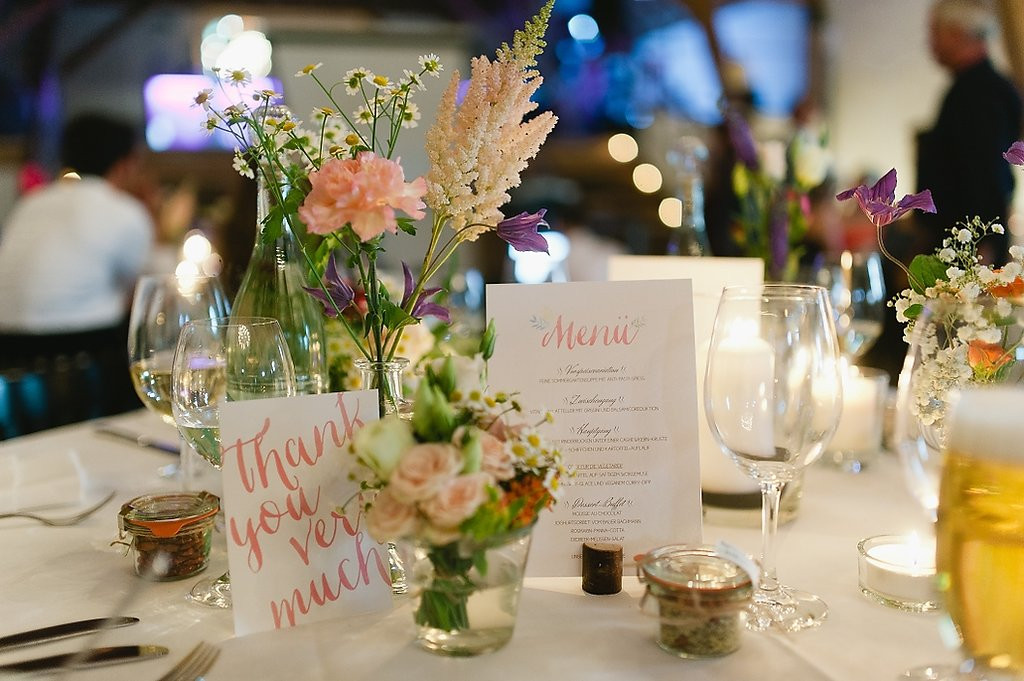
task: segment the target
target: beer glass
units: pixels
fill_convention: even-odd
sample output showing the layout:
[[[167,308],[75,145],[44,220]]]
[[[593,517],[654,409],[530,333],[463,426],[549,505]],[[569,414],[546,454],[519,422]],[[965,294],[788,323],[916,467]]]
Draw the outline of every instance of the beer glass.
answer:
[[[1002,385],[962,388],[959,400],[952,407],[947,435],[946,459],[940,479],[937,520],[937,567],[939,583],[946,609],[961,639],[965,661],[953,679],[1004,681],[1024,679],[1024,491],[1024,427],[1019,416],[1024,412],[1024,388]]]

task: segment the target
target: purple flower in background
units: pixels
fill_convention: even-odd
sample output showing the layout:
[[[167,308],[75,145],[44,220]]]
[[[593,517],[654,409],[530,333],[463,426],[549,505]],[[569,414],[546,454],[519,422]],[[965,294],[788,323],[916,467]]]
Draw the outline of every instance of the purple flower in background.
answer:
[[[1003,158],[1011,164],[1019,166],[1024,166],[1024,141],[1015,141],[1007,151],[1003,153]]]
[[[327,292],[320,288],[308,287],[303,286],[304,290],[316,299],[323,305],[325,314],[331,317],[335,317],[352,303],[354,299],[354,291],[341,277],[337,267],[335,256],[332,252],[325,270],[323,279]]]
[[[745,119],[737,113],[731,111],[725,115],[725,121],[730,142],[739,161],[743,163],[750,171],[758,171],[760,167],[760,161],[751,131]]]
[[[548,223],[544,219],[547,209],[541,209],[533,215],[523,212],[513,217],[505,219],[498,224],[496,230],[498,236],[509,244],[516,250],[522,252],[528,251],[549,253],[549,248],[546,239],[537,232],[541,226],[548,227]]]
[[[424,288],[420,293],[411,311],[411,316],[421,319],[427,316],[433,316],[446,323],[450,323],[450,314],[448,309],[437,303],[429,302],[428,299],[440,291],[440,287]],[[412,271],[403,260],[404,284],[404,291],[401,306],[404,310],[415,287]]]
[[[786,267],[786,263],[789,250],[789,222],[785,207],[784,205],[775,207],[769,226],[768,236],[771,259],[770,269],[772,276],[776,279],[781,279]]]
[[[911,210],[920,210],[934,214],[936,210],[930,191],[924,190],[918,193],[904,196],[896,203],[895,198],[895,191],[897,180],[896,170],[892,169],[870,188],[863,184],[835,195],[840,202],[855,196],[862,210],[876,227],[882,227],[892,222]]]

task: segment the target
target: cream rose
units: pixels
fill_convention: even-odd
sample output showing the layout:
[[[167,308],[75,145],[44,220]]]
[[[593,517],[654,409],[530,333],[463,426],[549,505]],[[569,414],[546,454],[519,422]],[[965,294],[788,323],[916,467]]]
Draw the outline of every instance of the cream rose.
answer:
[[[462,465],[460,452],[454,445],[446,443],[429,443],[416,445],[406,451],[392,473],[389,483],[389,488],[396,499],[405,503],[413,503],[428,499],[436,494],[450,480],[460,473]]]
[[[417,528],[417,515],[414,507],[399,501],[385,488],[377,494],[367,514],[367,530],[373,538],[380,542],[392,540],[413,534]]]
[[[514,462],[515,458],[506,446],[504,442],[488,432],[480,431],[479,440],[482,450],[481,470],[499,481],[509,480],[515,476]]]
[[[387,480],[391,475],[402,455],[416,444],[409,425],[395,416],[389,416],[382,419],[370,422],[357,431],[353,439],[353,451],[358,459],[372,470],[383,480]]]
[[[479,472],[459,476],[450,480],[440,489],[436,495],[421,504],[421,508],[433,525],[443,528],[456,528],[465,520],[474,514],[479,507],[487,500],[487,489],[494,480],[489,474]]]

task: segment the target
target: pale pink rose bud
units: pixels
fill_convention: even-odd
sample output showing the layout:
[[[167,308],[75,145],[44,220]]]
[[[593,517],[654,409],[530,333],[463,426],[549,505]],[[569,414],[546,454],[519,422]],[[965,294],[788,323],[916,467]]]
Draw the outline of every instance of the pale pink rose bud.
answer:
[[[421,504],[421,508],[433,525],[445,528],[455,528],[472,515],[487,499],[487,489],[493,482],[491,475],[481,472],[459,476],[447,482],[436,495]]]
[[[446,443],[428,443],[416,445],[407,450],[392,473],[388,488],[397,500],[407,503],[413,503],[427,499],[435,495],[446,483],[460,472],[462,465],[461,455],[454,445]]]
[[[385,489],[377,494],[367,514],[367,530],[372,537],[379,542],[397,539],[413,534],[417,528],[417,516],[415,508],[396,500],[389,490]]]
[[[502,440],[487,432],[480,432],[479,439],[482,450],[481,470],[489,474],[499,481],[509,480],[515,476],[514,457]]]

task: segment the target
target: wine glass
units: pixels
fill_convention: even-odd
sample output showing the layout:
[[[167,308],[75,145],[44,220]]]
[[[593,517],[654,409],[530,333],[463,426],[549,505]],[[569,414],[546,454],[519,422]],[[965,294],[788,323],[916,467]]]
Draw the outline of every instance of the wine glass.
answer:
[[[818,625],[827,614],[827,606],[819,597],[781,585],[775,567],[775,542],[781,488],[821,455],[825,444],[836,428],[842,402],[839,352],[831,307],[825,289],[816,286],[777,284],[724,288],[712,330],[704,392],[706,416],[714,439],[740,469],[759,483],[762,495],[762,548],[760,581],[748,612],[747,627],[756,631],[775,629],[792,632]]]
[[[170,425],[175,426],[170,397],[171,371],[174,351],[182,326],[190,320],[226,316],[228,312],[228,302],[216,277],[198,276],[180,276],[172,275],[142,275],[136,285],[131,310],[127,340],[130,375],[137,394],[144,405]],[[183,444],[178,466],[162,467],[162,474],[168,476],[182,472],[182,489],[189,489],[193,481],[188,464],[190,454]]]
[[[828,291],[834,314],[837,334],[841,352],[851,365],[872,347],[882,333],[885,313],[885,289],[881,259],[877,252],[853,252],[845,250],[836,256],[829,257],[808,277],[808,282],[823,287]]]
[[[177,427],[189,444],[216,469],[221,469],[220,405],[226,401],[292,396],[296,395],[296,378],[287,343],[277,320],[263,317],[234,317],[190,321],[183,327],[175,350],[171,383],[172,409]],[[215,579],[201,581],[191,590],[190,599],[201,604],[223,608],[230,607],[230,578],[227,573]]]
[[[1024,411],[1024,391],[1017,385],[966,386],[948,415],[946,461],[942,469],[937,516],[937,570],[946,610],[959,636],[966,659],[959,672],[943,678],[948,679],[1006,681],[1024,679],[1024,609],[1019,607],[1024,595],[1024,458],[1021,447],[1024,431],[1019,415]]]

